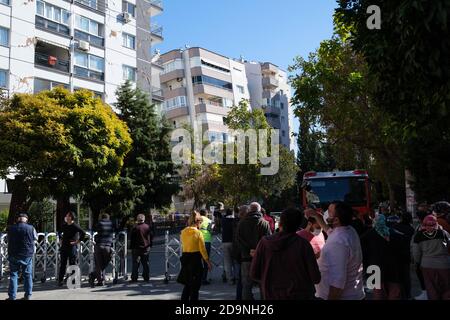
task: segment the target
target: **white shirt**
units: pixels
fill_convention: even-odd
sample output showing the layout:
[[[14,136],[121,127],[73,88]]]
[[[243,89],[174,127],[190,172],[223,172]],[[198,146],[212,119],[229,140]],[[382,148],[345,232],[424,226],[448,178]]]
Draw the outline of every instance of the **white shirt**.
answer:
[[[364,299],[365,295],[363,287],[363,279],[362,274],[363,270],[362,259],[362,251],[358,234],[351,225],[350,226],[338,227],[328,232],[329,236],[321,252],[321,255],[317,262],[321,273],[321,282],[316,287],[316,296],[325,300],[328,299],[330,285],[343,290],[341,297],[342,300],[359,300]]]

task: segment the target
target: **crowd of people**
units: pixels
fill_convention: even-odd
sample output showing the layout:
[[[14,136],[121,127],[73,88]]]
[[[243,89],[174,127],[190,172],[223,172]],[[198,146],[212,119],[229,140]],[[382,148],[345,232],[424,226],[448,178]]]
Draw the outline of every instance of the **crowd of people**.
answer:
[[[336,201],[331,203],[324,214],[312,205],[304,209],[289,208],[282,212],[277,231],[273,218],[256,202],[233,209],[227,209],[221,221],[222,243],[226,279],[232,285],[236,285],[236,300],[254,300],[253,287],[259,287],[262,300],[300,300],[311,299],[334,300],[361,300],[365,299],[386,300],[412,299],[419,300],[450,300],[450,238],[449,234],[450,204],[446,202],[438,202],[431,206],[419,205],[417,214],[419,224],[414,228],[411,213],[392,211],[384,207],[372,218],[355,210],[344,202]],[[210,270],[209,254],[203,236],[210,240],[211,220],[204,220],[204,215],[195,211],[191,214],[190,225],[182,233],[183,252],[182,267],[178,281],[185,285],[181,300],[198,300],[201,284],[209,284],[204,278],[205,270]],[[422,291],[419,296],[412,297],[411,272],[414,266]],[[187,258],[193,255],[197,258]]]
[[[391,212],[385,207],[372,218],[355,210],[345,202],[337,201],[331,203],[325,213],[311,205],[304,209],[288,208],[282,212],[277,227],[274,219],[257,202],[226,210],[219,224],[222,237],[223,262],[225,275],[224,280],[236,287],[236,300],[254,300],[254,288],[259,286],[262,300],[303,300],[307,299],[340,300],[387,299],[450,300],[450,203],[438,202],[431,206],[420,205],[416,214],[419,223],[414,228],[412,216],[408,213]],[[200,286],[209,284],[208,273],[213,268],[210,260],[212,235],[216,227],[205,210],[191,212],[186,226],[181,233],[182,252],[180,272],[177,281],[183,285],[182,300],[198,301]],[[16,300],[19,272],[24,280],[24,299],[31,300],[33,283],[32,278],[32,264],[37,234],[34,228],[28,224],[28,215],[22,212],[8,231],[8,256],[10,269],[9,300]],[[139,214],[130,235],[130,244],[132,255],[132,267],[131,282],[137,282],[142,264],[142,277],[147,283],[150,279],[149,255],[153,242],[154,232],[145,215]],[[95,227],[95,272],[91,274],[92,285],[103,286],[105,282],[105,270],[110,263],[113,252],[113,238],[114,228],[109,215],[104,212]],[[86,233],[75,221],[75,213],[67,212],[60,239],[60,258],[58,283],[61,287],[67,277],[67,265],[77,265],[78,244],[85,239]],[[420,296],[412,297],[411,272],[413,266],[421,287]],[[371,274],[378,270],[380,274],[372,279]]]

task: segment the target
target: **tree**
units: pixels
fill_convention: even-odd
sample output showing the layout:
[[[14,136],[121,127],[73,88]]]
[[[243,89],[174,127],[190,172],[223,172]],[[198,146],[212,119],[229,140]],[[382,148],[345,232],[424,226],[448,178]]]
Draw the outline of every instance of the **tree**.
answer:
[[[16,172],[26,187],[19,189],[27,193],[27,203],[22,203],[26,210],[33,200],[51,196],[57,199],[63,198],[68,200],[70,196],[88,194],[92,189],[101,188],[110,192],[118,183],[119,174],[125,157],[131,146],[131,139],[126,126],[114,113],[111,108],[99,99],[94,97],[90,91],[82,90],[73,93],[61,88],[34,94],[17,94],[1,106],[0,115],[0,166],[3,177],[9,172]],[[58,228],[62,222],[64,211],[58,210]],[[16,212],[10,209],[10,224]]]
[[[402,159],[397,140],[391,133],[394,123],[391,118],[386,116],[369,98],[373,83],[368,75],[368,68],[363,57],[355,52],[347,40],[345,30],[337,30],[333,38],[322,42],[318,50],[310,54],[308,60],[298,57],[290,70],[299,72],[292,79],[292,84],[295,90],[293,101],[296,115],[303,120],[299,139],[304,146],[300,151],[306,151],[304,157],[300,157],[303,171],[320,170],[333,162],[339,170],[352,170],[356,168],[366,168],[373,173],[378,173],[378,179],[385,180],[389,190],[390,201],[393,205],[396,199],[395,186],[402,183]],[[324,160],[318,161],[314,159],[331,158],[327,165]],[[384,170],[374,170],[375,166]]]
[[[55,210],[54,205],[49,199],[44,199],[41,201],[36,201],[32,203],[28,211],[29,217],[29,223],[35,227],[38,232],[43,232],[48,231],[47,227],[50,225],[53,226],[54,210]]]
[[[354,50],[363,56],[367,62],[370,76],[376,85],[371,93],[372,100],[385,116],[391,118],[395,124],[391,132],[400,142],[400,147],[407,167],[415,178],[413,187],[418,194],[419,200],[433,201],[448,198],[450,193],[450,185],[447,180],[450,175],[450,97],[450,35],[449,31],[450,11],[450,4],[449,0],[419,1],[340,0],[336,15],[339,26],[351,32],[350,42]],[[366,25],[367,15],[366,10],[369,5],[378,5],[381,10],[381,30],[369,30]]]
[[[230,206],[236,206],[252,199],[261,199],[266,202],[271,196],[280,196],[283,191],[290,188],[295,185],[298,168],[296,165],[294,155],[284,146],[277,143],[274,145],[279,148],[279,168],[278,173],[271,175],[262,175],[260,170],[263,166],[260,159],[254,164],[249,164],[249,148],[246,148],[246,164],[237,164],[236,157],[236,147],[234,151],[235,164],[225,164],[221,165],[221,181],[224,191],[225,198],[224,202]],[[250,109],[248,101],[242,100],[238,106],[232,107],[226,118],[226,123],[231,130],[247,130],[251,129],[268,131],[268,145],[270,145],[270,133],[272,129],[268,123],[262,110],[260,109]],[[269,155],[275,150],[268,150]]]
[[[95,217],[103,210],[109,209],[119,216],[126,216],[139,213],[149,213],[152,208],[161,208],[171,203],[171,196],[179,190],[178,184],[174,179],[175,169],[171,160],[170,139],[169,135],[171,128],[166,120],[155,113],[154,105],[150,104],[148,96],[142,92],[139,88],[133,89],[132,84],[128,81],[118,89],[116,106],[120,119],[127,124],[133,142],[132,149],[126,156],[119,180],[121,185],[109,196],[101,190],[92,194],[89,198],[89,202]]]

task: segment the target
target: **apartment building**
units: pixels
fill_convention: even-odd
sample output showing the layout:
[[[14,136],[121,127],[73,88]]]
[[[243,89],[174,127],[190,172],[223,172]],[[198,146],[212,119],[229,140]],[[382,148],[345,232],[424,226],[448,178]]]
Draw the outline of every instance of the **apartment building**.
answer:
[[[292,135],[294,117],[292,109],[290,106],[290,88],[287,77],[287,73],[275,65],[269,62],[260,63],[258,62],[245,62],[246,72],[249,86],[250,98],[252,108],[258,108],[263,110],[267,120],[272,127],[280,130],[280,143],[292,150],[295,148],[295,140]]]
[[[287,74],[276,66],[270,63],[248,62],[242,59],[237,60],[226,57],[203,48],[196,47],[183,50],[173,50],[162,55],[161,60],[165,70],[159,75],[165,101],[161,110],[172,123],[177,127],[187,124],[192,126],[195,122],[202,127],[203,132],[208,130],[209,139],[213,141],[223,141],[227,139],[226,133],[228,129],[223,120],[227,115],[231,106],[236,105],[243,99],[249,99],[251,108],[262,108],[270,124],[275,128],[280,130],[280,142],[292,150],[295,146],[291,136],[292,130],[293,114],[289,107],[289,101],[290,89],[287,83]]]
[[[0,0],[0,86],[10,94],[17,93],[35,93],[58,86],[62,86],[72,91],[84,88],[92,91],[107,103],[112,104],[116,101],[115,90],[128,79],[147,92],[154,103],[161,104],[163,99],[159,84],[159,74],[163,69],[158,60],[159,56],[152,53],[156,45],[163,41],[162,28],[153,22],[154,18],[163,12],[162,0],[37,0],[33,1],[11,0]],[[10,196],[6,194],[5,182],[0,180],[0,208],[8,206]]]
[[[224,123],[224,119],[227,115],[231,107],[243,99],[249,99],[248,85],[245,73],[245,64],[202,48],[196,47],[183,50],[173,50],[160,56],[165,70],[159,75],[165,101],[161,110],[175,127],[181,127],[185,124],[192,126],[195,122],[198,128],[202,127],[202,132],[208,131],[209,139],[213,141],[228,141],[227,132],[228,128]]]
[[[20,92],[34,93],[60,85],[72,90],[83,88],[91,90],[110,104],[115,102],[115,91],[127,78],[152,95],[154,102],[162,102],[161,92],[152,83],[152,74],[163,70],[152,53],[152,48],[163,40],[162,28],[152,23],[154,17],[163,11],[162,2],[155,0],[129,0],[125,1],[97,0],[38,0],[34,1],[0,0],[0,85],[11,93]]]

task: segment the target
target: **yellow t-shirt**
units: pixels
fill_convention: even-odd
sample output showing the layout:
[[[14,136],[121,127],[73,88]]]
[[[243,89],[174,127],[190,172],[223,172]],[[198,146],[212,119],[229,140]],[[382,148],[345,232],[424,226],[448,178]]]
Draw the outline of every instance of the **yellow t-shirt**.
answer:
[[[200,252],[204,260],[208,261],[209,258],[207,253],[203,236],[201,232],[197,228],[193,227],[187,227],[181,231],[181,235],[182,251],[187,253],[196,252]]]

